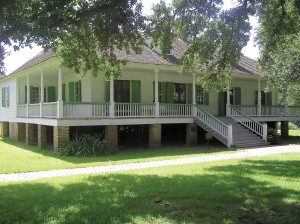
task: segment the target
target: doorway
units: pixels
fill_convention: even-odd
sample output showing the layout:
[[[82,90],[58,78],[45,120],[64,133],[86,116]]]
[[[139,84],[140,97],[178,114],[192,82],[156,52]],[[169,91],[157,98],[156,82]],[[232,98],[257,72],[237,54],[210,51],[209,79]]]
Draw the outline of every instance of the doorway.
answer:
[[[226,109],[227,93],[225,92],[219,92],[218,101],[218,115],[221,116],[226,116]]]

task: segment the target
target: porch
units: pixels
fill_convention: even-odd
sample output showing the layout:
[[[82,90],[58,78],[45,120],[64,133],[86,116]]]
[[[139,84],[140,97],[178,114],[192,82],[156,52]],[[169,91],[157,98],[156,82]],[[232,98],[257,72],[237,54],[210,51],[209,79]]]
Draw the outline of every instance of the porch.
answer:
[[[17,116],[21,118],[40,118],[63,119],[94,119],[117,118],[164,118],[171,117],[169,118],[193,117],[193,104],[170,104],[154,103],[150,104],[138,103],[105,103],[83,102],[50,102],[48,103],[39,103],[18,105],[17,112]],[[271,117],[276,117],[282,119],[300,118],[300,107],[292,106],[260,106],[229,105],[242,113],[255,119],[267,119]],[[232,112],[228,112],[229,117]]]

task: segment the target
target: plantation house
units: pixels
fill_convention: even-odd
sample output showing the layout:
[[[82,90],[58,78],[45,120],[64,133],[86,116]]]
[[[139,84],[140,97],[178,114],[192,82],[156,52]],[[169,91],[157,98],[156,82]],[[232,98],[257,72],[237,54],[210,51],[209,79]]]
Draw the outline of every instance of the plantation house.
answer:
[[[277,105],[277,97],[275,92],[264,92],[265,82],[256,67],[256,61],[242,56],[232,75],[232,83],[228,92],[212,93],[204,92],[200,84],[192,74],[178,75],[178,66],[177,62],[186,46],[184,42],[179,41],[169,55],[169,60],[165,60],[160,56],[159,51],[154,51],[144,45],[142,53],[138,55],[134,54],[127,55],[122,52],[116,52],[118,58],[127,59],[129,62],[118,79],[112,77],[107,81],[102,73],[95,77],[89,74],[80,77],[70,70],[58,67],[58,59],[50,52],[42,52],[27,62],[10,75],[4,77],[0,80],[1,98],[0,116],[2,136],[12,138],[19,141],[25,141],[29,144],[37,144],[41,147],[52,146],[56,148],[77,134],[105,132],[106,139],[116,145],[126,145],[126,141],[141,142],[152,147],[159,147],[162,142],[170,142],[180,139],[188,145],[194,145],[204,140],[203,131],[211,132],[214,137],[229,147],[244,147],[268,144],[267,139],[267,126],[275,128],[276,122],[281,122],[282,134],[287,134],[288,127],[288,121],[299,120],[300,116],[300,108]]]

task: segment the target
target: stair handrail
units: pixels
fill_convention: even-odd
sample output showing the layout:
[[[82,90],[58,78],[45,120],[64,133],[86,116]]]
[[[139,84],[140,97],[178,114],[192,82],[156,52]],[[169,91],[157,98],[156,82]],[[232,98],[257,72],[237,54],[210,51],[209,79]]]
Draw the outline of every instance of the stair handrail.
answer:
[[[256,121],[242,112],[237,109],[233,106],[230,106],[231,110],[230,116],[235,120],[240,123],[247,128],[261,136],[265,140],[264,125]]]
[[[228,132],[229,126],[224,123],[220,120],[210,113],[201,108],[200,106],[196,105],[196,117],[221,135],[227,139],[228,139],[229,135],[229,130]]]

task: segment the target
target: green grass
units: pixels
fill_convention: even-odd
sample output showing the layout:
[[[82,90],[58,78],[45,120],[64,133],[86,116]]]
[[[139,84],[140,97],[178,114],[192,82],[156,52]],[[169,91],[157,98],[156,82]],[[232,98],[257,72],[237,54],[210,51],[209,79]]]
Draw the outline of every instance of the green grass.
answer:
[[[300,130],[289,130],[289,135],[292,136],[300,136]]]
[[[155,149],[146,149],[122,151],[114,155],[98,157],[88,157],[56,156],[53,150],[45,149],[40,149],[34,146],[28,146],[24,143],[19,143],[8,140],[2,141],[0,140],[0,173],[11,173],[35,171],[70,168],[85,167],[104,165],[127,163],[141,162],[157,160],[163,160],[204,155],[208,153],[222,153],[229,152],[225,147],[219,146],[214,146],[209,149],[206,145],[202,146],[190,148],[186,147],[179,147]]]
[[[300,153],[296,154],[288,154],[244,160],[236,160],[149,169],[98,175],[87,175],[59,178],[55,178],[29,182],[0,184],[0,223],[49,223],[53,224],[72,223],[80,224],[85,223],[108,223],[119,224],[123,223],[146,224],[169,224],[232,223],[299,223],[300,217],[300,180],[299,176],[300,170]]]

